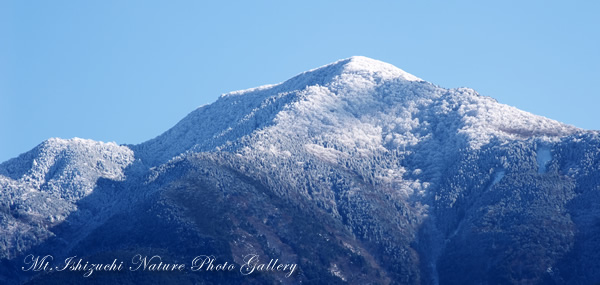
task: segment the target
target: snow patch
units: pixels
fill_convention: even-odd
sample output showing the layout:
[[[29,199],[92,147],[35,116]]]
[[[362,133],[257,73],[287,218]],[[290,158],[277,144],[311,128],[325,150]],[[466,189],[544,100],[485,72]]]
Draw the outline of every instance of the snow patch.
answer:
[[[552,160],[552,156],[549,148],[547,147],[540,147],[539,149],[538,147],[536,158],[538,166],[538,173],[546,173],[547,171],[546,166],[548,162]]]
[[[505,171],[503,170],[501,170],[496,173],[492,182],[492,186],[496,185],[497,183],[501,181],[501,180],[505,175]]]
[[[304,147],[308,152],[325,161],[332,163],[336,163],[339,156],[346,156],[345,154],[337,150],[331,148],[327,148],[319,145],[313,144],[306,144]]]
[[[277,84],[268,84],[257,87],[240,90],[234,91],[227,93],[223,94],[220,96],[221,98],[231,96],[235,96],[244,95],[248,93],[250,93],[267,90],[277,86],[281,84],[281,83]],[[199,108],[203,107],[207,104],[200,106]]]
[[[340,269],[339,268],[337,264],[332,264],[329,269],[330,273],[335,276],[339,278],[343,281],[347,281],[346,277],[344,275]]]

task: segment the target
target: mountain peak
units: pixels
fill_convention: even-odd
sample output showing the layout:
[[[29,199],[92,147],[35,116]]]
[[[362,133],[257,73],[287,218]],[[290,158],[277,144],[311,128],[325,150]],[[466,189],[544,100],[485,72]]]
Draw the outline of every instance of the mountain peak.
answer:
[[[396,78],[401,78],[408,81],[421,81],[423,80],[391,64],[377,60],[362,56],[352,56],[352,57],[338,61],[337,63],[343,64],[343,73],[365,73],[374,74],[385,79]]]
[[[257,87],[241,90],[233,91],[222,95],[221,97],[236,96],[268,90],[276,91],[287,90],[297,90],[302,89],[307,86],[318,85],[325,85],[340,76],[363,76],[372,79],[380,79],[384,80],[395,79],[399,79],[407,81],[423,81],[423,80],[391,64],[363,56],[353,56],[348,58],[338,60],[334,62],[303,72],[285,81],[278,84],[269,84]]]
[[[280,84],[287,89],[300,89],[304,87],[317,84],[324,85],[330,82],[335,78],[341,76],[361,76],[370,78],[386,80],[393,79],[400,79],[408,81],[421,81],[423,80],[393,65],[377,60],[362,56],[353,56],[349,58],[339,60],[334,62],[302,73]]]
[[[272,137],[277,145],[287,137],[292,137],[297,140],[288,144],[298,144],[301,137],[308,141],[323,140],[323,144],[334,144],[341,149],[366,151],[384,149],[403,149],[426,142],[438,131],[435,136],[456,138],[456,142],[464,142],[475,149],[487,144],[495,137],[503,139],[524,139],[534,136],[548,136],[555,137],[576,132],[575,128],[503,105],[488,97],[481,96],[471,89],[445,89],[426,82],[390,64],[362,56],[353,56],[302,73],[284,82],[225,94],[214,103],[195,110],[164,134],[132,148],[147,165],[157,166],[183,153],[212,151],[226,148],[231,150],[248,146],[252,138],[257,138],[257,149],[268,147],[265,142]],[[274,133],[263,138],[266,132]]]

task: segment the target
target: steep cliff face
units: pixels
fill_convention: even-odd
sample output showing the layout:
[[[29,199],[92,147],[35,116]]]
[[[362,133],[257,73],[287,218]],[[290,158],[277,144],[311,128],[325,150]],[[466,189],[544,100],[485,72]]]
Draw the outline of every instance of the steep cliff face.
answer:
[[[77,281],[81,273],[32,274],[19,270],[27,253],[45,253],[62,259],[75,255],[103,260],[112,256],[128,258],[137,253],[186,260],[200,254],[213,254],[219,259],[242,263],[246,254],[275,257],[299,265],[295,275],[263,274],[246,277],[230,273],[208,274],[97,274],[96,282],[172,281],[176,282],[333,283],[461,284],[502,283],[587,283],[600,281],[596,268],[600,216],[598,178],[600,139],[597,132],[586,131],[506,106],[466,88],[445,89],[422,80],[391,65],[363,57],[352,57],[301,74],[283,83],[225,94],[214,103],[197,109],[164,134],[139,145],[121,146],[81,140],[49,140],[30,152],[0,165],[3,267],[0,279],[13,282]]]

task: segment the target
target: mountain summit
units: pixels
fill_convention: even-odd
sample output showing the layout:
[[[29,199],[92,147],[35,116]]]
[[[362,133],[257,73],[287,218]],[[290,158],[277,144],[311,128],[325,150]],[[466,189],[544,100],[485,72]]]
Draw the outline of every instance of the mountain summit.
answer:
[[[250,139],[255,131],[289,132],[293,131],[295,135],[312,136],[323,131],[339,133],[350,137],[330,139],[343,139],[347,142],[364,141],[364,137],[356,128],[362,125],[366,128],[360,132],[369,132],[383,140],[369,147],[378,147],[383,144],[408,146],[420,140],[414,136],[434,131],[429,124],[445,124],[444,129],[464,134],[475,148],[484,144],[493,137],[508,138],[525,138],[535,136],[555,137],[576,132],[575,128],[498,103],[491,98],[481,96],[471,89],[444,89],[422,80],[390,64],[360,56],[356,56],[302,73],[282,83],[229,93],[222,96],[215,103],[201,107],[190,114],[171,129],[154,139],[133,147],[149,165],[159,165],[177,155],[190,150],[199,152],[237,145],[240,139]],[[355,133],[363,138],[352,137]],[[270,137],[281,135],[273,133]]]
[[[150,155],[144,156],[152,165],[163,163],[177,154],[187,151],[191,148],[201,151],[217,147],[240,138],[263,126],[272,124],[277,114],[307,95],[306,93],[317,87],[326,87],[328,93],[333,89],[346,88],[351,87],[352,89],[371,88],[383,81],[421,81],[418,78],[386,63],[360,56],[350,57],[300,74],[282,83],[228,93],[223,95],[215,103],[201,107],[190,114],[174,127],[158,137],[133,148],[143,153],[147,151]],[[331,94],[322,94],[325,98]],[[347,86],[352,83],[356,86]]]
[[[7,283],[82,282],[79,272],[48,272],[44,274],[22,270],[25,256],[50,254],[58,261],[75,255],[95,262],[117,259],[128,261],[137,254],[159,255],[166,260],[190,261],[204,253],[240,266],[248,254],[299,266],[290,277],[277,271],[246,276],[238,273],[190,272],[185,274],[103,273],[94,275],[95,283],[262,283],[493,284],[582,284],[600,282],[600,248],[594,237],[600,236],[598,227],[600,139],[597,132],[587,131],[510,107],[467,88],[446,89],[420,79],[389,64],[364,57],[351,57],[300,74],[284,82],[225,94],[214,103],[196,109],[163,134],[139,145],[116,145],[80,139],[50,139],[29,152],[0,164],[0,259],[0,281]]]

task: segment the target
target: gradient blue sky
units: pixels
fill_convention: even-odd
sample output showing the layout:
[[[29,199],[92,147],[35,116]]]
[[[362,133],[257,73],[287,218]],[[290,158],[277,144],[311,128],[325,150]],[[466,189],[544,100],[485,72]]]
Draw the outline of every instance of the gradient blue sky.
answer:
[[[1,1],[0,9],[0,162],[29,150],[49,137],[77,137],[121,143],[138,143],[159,135],[200,105],[213,102],[223,93],[283,81],[303,71],[354,55],[362,55],[388,62],[423,79],[445,87],[470,87],[503,103],[583,128],[600,130],[600,98],[596,86],[600,77],[600,1],[299,1],[295,4],[285,3],[290,1],[63,1]]]

